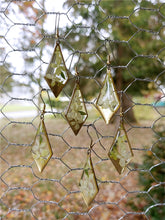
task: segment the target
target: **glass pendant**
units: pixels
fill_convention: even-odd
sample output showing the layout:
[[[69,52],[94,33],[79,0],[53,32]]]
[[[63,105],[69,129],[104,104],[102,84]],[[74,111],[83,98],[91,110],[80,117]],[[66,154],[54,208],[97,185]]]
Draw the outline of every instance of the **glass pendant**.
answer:
[[[87,155],[87,160],[83,170],[82,176],[81,177],[79,186],[83,196],[85,202],[88,207],[92,202],[97,194],[99,190],[97,183],[95,174],[92,163],[91,157],[91,153],[89,151]]]
[[[123,173],[123,172],[125,168],[131,160],[133,158],[133,154],[130,143],[128,138],[127,133],[124,127],[123,122],[120,122],[120,125],[115,136],[109,152],[108,155],[112,162],[119,174]]]
[[[59,42],[59,39],[56,43],[56,45],[50,62],[47,69],[45,77],[44,77],[53,93],[54,93],[55,97],[58,97],[59,94],[66,84],[68,80],[69,76],[68,75],[68,71],[66,67]]]
[[[70,103],[67,111],[65,115],[66,118],[69,124],[75,135],[77,135],[82,126],[86,120],[88,116],[88,115],[85,104],[83,99],[82,94],[80,90],[80,87],[78,82],[76,82],[75,87],[73,91]]]
[[[35,161],[40,172],[42,172],[45,167],[52,156],[53,155],[49,139],[47,133],[45,125],[43,120],[41,120],[41,121],[38,128],[34,141],[34,143],[32,147],[32,154],[33,158]]]
[[[102,116],[105,121],[106,124],[109,124],[110,120],[115,113],[116,113],[120,106],[120,102],[116,90],[115,92],[115,88],[113,80],[109,69],[108,68],[107,73],[106,78],[105,78],[102,89],[101,90],[98,98],[96,104],[96,108],[98,109]]]

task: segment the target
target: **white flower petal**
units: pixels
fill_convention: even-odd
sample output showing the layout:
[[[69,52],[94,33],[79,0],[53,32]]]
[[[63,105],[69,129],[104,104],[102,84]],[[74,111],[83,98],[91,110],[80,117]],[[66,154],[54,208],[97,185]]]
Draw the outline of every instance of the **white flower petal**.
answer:
[[[81,125],[77,124],[73,127],[77,130],[81,127],[79,126]]]
[[[69,123],[73,126],[77,125],[76,124],[76,123],[77,122],[73,121]]]
[[[125,164],[125,159],[123,158],[121,158],[119,162],[119,163],[121,167],[125,167],[126,163]]]

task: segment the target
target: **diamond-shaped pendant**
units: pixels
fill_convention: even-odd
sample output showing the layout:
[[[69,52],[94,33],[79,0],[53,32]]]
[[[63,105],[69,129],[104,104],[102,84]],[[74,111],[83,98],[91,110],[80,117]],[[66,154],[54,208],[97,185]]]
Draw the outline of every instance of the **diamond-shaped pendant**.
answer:
[[[79,85],[77,82],[73,91],[70,103],[67,111],[65,115],[66,118],[71,128],[75,134],[76,135],[77,135],[82,126],[86,120],[88,116],[88,114],[86,108]]]
[[[108,155],[112,162],[119,174],[123,173],[124,170],[127,165],[131,160],[133,158],[133,154],[130,143],[128,138],[127,133],[124,127],[123,123],[121,123],[119,128],[118,128],[117,132],[115,136],[109,152]]]
[[[112,117],[116,112],[119,108],[120,106],[120,102],[116,90],[115,92],[115,88],[112,76],[111,75],[110,70],[107,70],[107,74],[103,84],[103,86],[101,90],[98,98],[96,104],[96,108],[98,109],[106,123],[107,124],[109,124],[110,120]]]
[[[93,167],[91,157],[89,153],[87,156],[87,160],[81,177],[79,186],[83,196],[85,202],[88,207],[92,202],[97,194],[99,190],[96,179],[95,173]]]
[[[47,133],[45,125],[43,120],[41,120],[41,121],[38,128],[34,141],[34,143],[32,147],[32,154],[33,158],[35,161],[40,172],[42,172],[45,167],[53,154],[52,151],[51,147]]]
[[[65,63],[60,46],[59,42],[57,42],[55,48],[50,62],[47,69],[45,77],[44,77],[53,93],[54,93],[55,97],[57,97],[66,84],[68,80],[69,76],[68,75],[68,71],[66,67]]]

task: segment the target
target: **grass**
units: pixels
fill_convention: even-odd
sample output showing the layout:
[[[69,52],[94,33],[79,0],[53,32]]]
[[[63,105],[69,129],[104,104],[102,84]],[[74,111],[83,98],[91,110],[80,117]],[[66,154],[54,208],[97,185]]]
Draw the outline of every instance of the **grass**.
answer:
[[[133,108],[134,113],[137,120],[138,121],[155,121],[159,116],[160,118],[160,113],[161,113],[163,109],[160,107],[155,108],[151,105],[156,102],[152,96],[148,97],[141,97],[137,96],[139,97],[134,97],[133,100],[134,104],[135,104]]]
[[[4,108],[3,107],[3,105],[0,105],[0,109],[1,109],[3,108],[3,112],[4,111],[7,112],[11,112],[26,111],[31,111],[36,109],[35,106],[28,106],[20,105],[12,104],[8,104],[10,105],[6,105]]]
[[[165,114],[165,112],[164,108],[158,107],[157,108],[158,112],[152,107],[152,103],[154,103],[154,98],[152,97],[147,98],[138,96],[133,98],[133,102],[137,104],[133,107],[133,109],[134,113],[137,120],[137,121],[148,120],[155,120],[155,118],[159,116],[159,111],[161,114]],[[2,109],[3,108],[3,112],[13,112],[30,111],[37,110],[35,106],[33,105],[26,105],[28,106],[17,104],[9,104],[4,107],[4,109],[2,104],[0,104],[0,109]],[[92,106],[93,107],[89,110],[88,108],[88,121],[90,120],[94,120],[99,117],[99,114],[97,110]]]

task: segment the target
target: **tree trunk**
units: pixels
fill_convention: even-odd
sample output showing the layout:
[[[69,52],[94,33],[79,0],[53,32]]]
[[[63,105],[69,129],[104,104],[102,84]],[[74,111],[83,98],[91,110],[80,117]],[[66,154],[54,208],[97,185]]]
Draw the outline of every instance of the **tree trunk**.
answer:
[[[123,99],[122,103],[123,101],[123,106],[122,106],[123,108],[123,112],[126,112],[124,116],[125,116],[126,119],[130,122],[137,122],[137,121],[134,114],[133,107],[132,109],[133,104],[131,96],[127,95],[124,93],[123,95]]]
[[[127,112],[124,115],[125,118],[130,122],[135,122],[137,121],[134,114],[132,106],[133,106],[133,104],[131,96],[127,94],[123,93],[122,94],[122,101],[120,96],[121,94],[120,92],[119,94],[119,98],[121,101],[123,112]],[[121,69],[117,69],[116,74],[116,87],[118,92],[122,91],[123,83],[122,73]]]
[[[129,122],[135,122],[137,121],[134,114],[132,106],[133,106],[133,104],[131,96],[128,95],[124,93],[122,95],[122,101],[121,101],[123,112],[126,112],[124,116]],[[122,91],[123,87],[123,81],[122,72],[121,68],[118,68],[116,71],[116,87],[118,92]],[[123,55],[122,47],[120,46],[119,45],[118,52],[118,57],[122,57]],[[119,95],[120,100],[121,100],[121,96],[120,98],[121,92]]]

